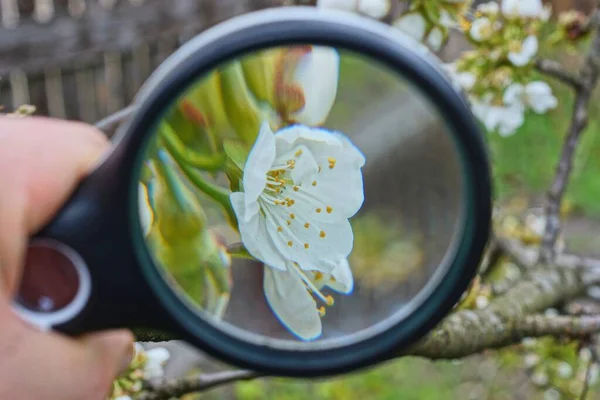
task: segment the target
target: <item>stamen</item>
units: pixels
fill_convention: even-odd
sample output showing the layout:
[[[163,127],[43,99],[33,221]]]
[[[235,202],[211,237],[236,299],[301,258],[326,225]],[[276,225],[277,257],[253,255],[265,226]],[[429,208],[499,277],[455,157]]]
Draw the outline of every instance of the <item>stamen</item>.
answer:
[[[322,209],[321,208],[317,208],[316,211],[317,213],[321,213]]]
[[[309,244],[307,243],[305,243],[304,246],[305,249],[308,249],[309,248]]]
[[[286,221],[289,227],[290,224],[291,226],[291,220],[286,220]]]
[[[320,318],[321,317],[324,317],[326,315],[326,311],[324,306],[321,306],[321,307],[317,309],[319,313]]]
[[[298,186],[294,186],[293,189],[295,192],[299,191],[299,187]]]
[[[289,247],[292,247],[293,243],[292,241],[288,241],[287,244]]]
[[[314,284],[306,275],[300,268],[298,264],[294,262],[292,265],[294,266],[293,270],[297,273],[307,287],[321,300],[328,305],[333,304],[333,298],[330,296],[324,296],[320,291]]]
[[[336,159],[332,157],[329,157],[328,160],[329,164],[329,168],[332,169],[335,167],[336,163]]]
[[[320,231],[320,235],[319,233],[320,238],[325,238],[326,236],[326,232],[324,231]]]
[[[317,185],[317,181],[316,180],[312,182],[312,185],[313,187]]]
[[[331,213],[333,210],[334,209],[330,206],[328,206],[327,205],[326,210],[327,213]]]
[[[295,219],[295,214],[292,213],[289,215],[291,219]]]
[[[315,274],[315,280],[317,280],[317,281],[323,278],[323,274],[319,271],[316,271]]]
[[[310,226],[310,222],[309,224],[308,222],[304,224],[304,227],[308,229]]]
[[[282,232],[283,230],[284,229],[280,226],[278,226],[277,229],[278,232]]]
[[[295,154],[296,157],[300,157],[301,156],[303,152],[302,149],[299,149]]]

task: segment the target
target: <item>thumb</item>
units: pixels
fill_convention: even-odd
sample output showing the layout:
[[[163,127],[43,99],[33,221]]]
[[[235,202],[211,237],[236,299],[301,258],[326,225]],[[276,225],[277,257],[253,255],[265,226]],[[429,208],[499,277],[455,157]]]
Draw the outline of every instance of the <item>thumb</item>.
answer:
[[[5,307],[0,307],[0,321],[3,327],[3,339],[0,343],[0,354],[4,354],[0,365],[0,374],[2,378],[0,385],[0,398],[62,400],[104,400],[110,393],[114,379],[126,369],[133,357],[133,335],[125,330],[116,330],[93,333],[74,339],[39,331],[15,316],[1,311]],[[23,385],[23,371],[27,371],[27,375],[36,378],[27,380],[27,385]]]

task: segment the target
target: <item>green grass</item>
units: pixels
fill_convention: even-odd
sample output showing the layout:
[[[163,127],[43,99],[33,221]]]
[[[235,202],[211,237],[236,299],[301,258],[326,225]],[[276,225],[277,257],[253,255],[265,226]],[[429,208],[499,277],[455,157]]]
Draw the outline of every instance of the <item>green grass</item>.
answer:
[[[495,134],[488,134],[488,141],[491,153],[497,200],[506,200],[516,195],[533,195],[545,193],[549,187],[554,175],[557,163],[560,157],[564,139],[569,128],[573,105],[573,93],[562,85],[553,84],[555,94],[559,99],[559,107],[545,115],[529,114],[523,127],[512,136],[505,138]],[[589,125],[584,132],[576,154],[573,172],[566,197],[573,206],[583,214],[593,217],[600,217],[600,142],[599,138],[600,122],[597,107],[600,102],[600,97],[597,93],[592,102]]]

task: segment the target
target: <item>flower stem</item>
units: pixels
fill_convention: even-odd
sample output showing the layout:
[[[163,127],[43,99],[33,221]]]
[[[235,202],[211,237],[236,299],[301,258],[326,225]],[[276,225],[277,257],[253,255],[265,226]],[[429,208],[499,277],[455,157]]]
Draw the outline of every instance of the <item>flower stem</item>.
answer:
[[[179,160],[177,160],[181,169],[187,177],[197,188],[217,202],[223,207],[231,223],[234,227],[238,227],[237,219],[229,198],[229,191],[217,185],[206,180],[199,172],[195,170],[188,164]]]
[[[161,130],[161,136],[167,148],[173,157],[177,159],[179,164],[186,163],[203,170],[213,171],[221,169],[224,165],[226,160],[226,153],[216,153],[209,155],[200,154],[189,147],[179,138],[169,124],[164,123]]]

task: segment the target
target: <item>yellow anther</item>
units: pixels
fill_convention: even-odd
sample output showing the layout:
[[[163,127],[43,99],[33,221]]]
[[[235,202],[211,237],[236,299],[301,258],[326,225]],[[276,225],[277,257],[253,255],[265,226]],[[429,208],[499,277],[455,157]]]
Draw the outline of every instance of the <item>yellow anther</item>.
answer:
[[[334,209],[330,206],[328,206],[327,205],[326,210],[327,213],[331,213],[333,210]]]
[[[288,220],[286,221],[288,226],[291,225],[291,220]]]
[[[293,244],[293,242],[292,241],[288,241],[287,244],[290,248]]]
[[[321,238],[325,238],[326,236],[326,232],[324,231],[320,231],[320,234],[319,235]]]
[[[316,180],[312,182],[312,186],[316,186],[317,185],[317,181]]]
[[[320,317],[324,317],[326,313],[325,307],[323,306],[322,306],[318,309],[319,315]]]
[[[299,149],[295,154],[296,158],[297,157],[301,156],[303,152],[302,153],[302,149]]]
[[[299,186],[294,186],[293,189],[296,193],[297,192],[299,191]]]
[[[319,271],[318,271],[316,272],[315,273],[315,280],[319,280],[323,278],[323,274]]]
[[[276,193],[279,193],[277,194],[281,193],[281,188],[277,188],[276,191]]]
[[[278,226],[277,229],[278,232],[282,232],[283,230],[284,229],[280,226]]]
[[[281,184],[285,184],[285,180],[284,179],[280,179],[279,181]]]
[[[332,296],[330,295],[328,295],[325,299],[328,306],[333,306],[334,304],[334,300]]]
[[[308,229],[310,226],[310,225],[308,222],[304,224],[304,227]]]
[[[336,280],[334,276],[331,276],[330,279],[331,282],[336,282]]]
[[[322,209],[321,208],[317,208],[316,211],[317,213],[321,213]]]
[[[295,214],[292,213],[289,215],[291,219],[295,219]]]
[[[309,244],[307,243],[305,243],[304,246],[305,249],[308,249],[309,248]]]
[[[281,204],[280,203],[278,200],[274,200],[274,204],[277,205]]]
[[[329,168],[332,169],[334,168],[336,163],[336,159],[332,157],[329,157],[328,160],[329,164]]]

